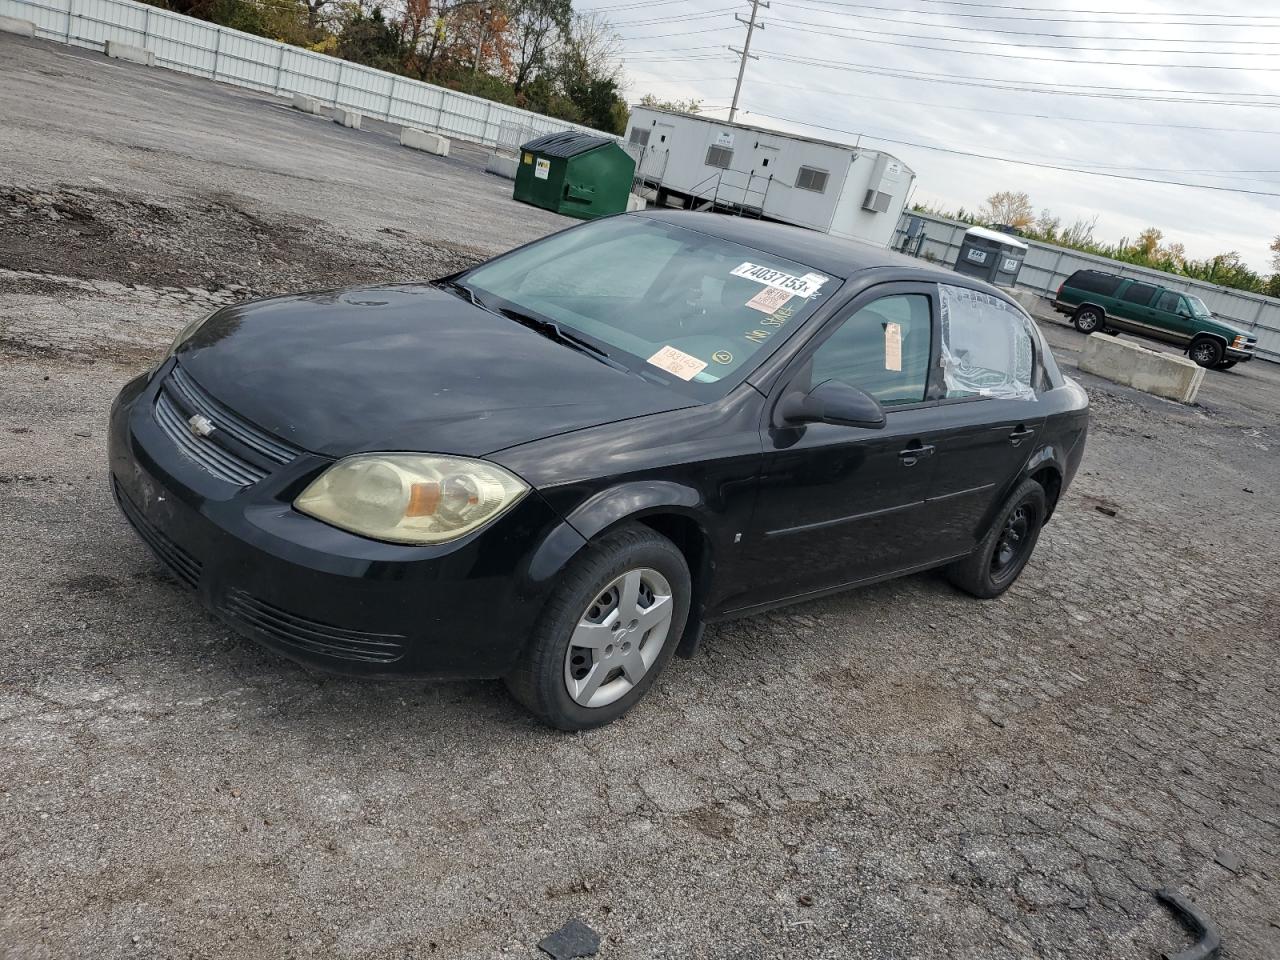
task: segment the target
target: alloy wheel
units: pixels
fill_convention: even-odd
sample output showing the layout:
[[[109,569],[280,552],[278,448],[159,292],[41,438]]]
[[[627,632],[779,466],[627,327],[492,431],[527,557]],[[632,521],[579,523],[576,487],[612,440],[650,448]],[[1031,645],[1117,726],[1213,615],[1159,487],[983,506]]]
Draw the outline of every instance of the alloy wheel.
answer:
[[[567,691],[576,703],[589,708],[603,707],[623,697],[643,679],[658,658],[667,640],[674,608],[671,585],[662,574],[651,568],[638,568],[626,572],[610,583],[587,607],[575,628],[565,655],[564,678]]]
[[[1207,364],[1214,360],[1216,352],[1213,344],[1208,341],[1202,341],[1193,347],[1192,352],[1192,359],[1196,362],[1202,365]]]

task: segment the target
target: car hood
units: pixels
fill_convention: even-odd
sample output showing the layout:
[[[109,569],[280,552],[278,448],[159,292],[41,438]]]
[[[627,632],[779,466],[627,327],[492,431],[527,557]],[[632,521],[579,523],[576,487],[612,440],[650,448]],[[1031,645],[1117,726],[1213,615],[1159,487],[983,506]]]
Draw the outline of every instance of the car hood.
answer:
[[[213,315],[177,351],[178,363],[215,399],[266,430],[311,452],[337,457],[368,451],[405,450],[478,456],[568,431],[694,405],[690,398],[609,365],[520,324],[470,304],[452,294],[424,284],[368,287],[277,298],[225,308]]]

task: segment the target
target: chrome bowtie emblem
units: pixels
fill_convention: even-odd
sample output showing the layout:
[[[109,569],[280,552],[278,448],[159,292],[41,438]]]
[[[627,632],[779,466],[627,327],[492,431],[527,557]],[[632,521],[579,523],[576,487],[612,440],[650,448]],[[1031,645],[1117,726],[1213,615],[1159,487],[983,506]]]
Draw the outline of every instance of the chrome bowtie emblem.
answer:
[[[215,426],[210,419],[200,414],[195,414],[188,419],[187,424],[191,432],[198,437],[207,437],[214,431]]]

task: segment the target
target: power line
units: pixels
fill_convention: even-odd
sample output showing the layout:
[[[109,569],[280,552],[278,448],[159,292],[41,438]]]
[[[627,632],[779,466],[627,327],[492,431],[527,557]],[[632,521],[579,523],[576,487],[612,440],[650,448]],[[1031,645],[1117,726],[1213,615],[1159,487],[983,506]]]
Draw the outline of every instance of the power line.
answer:
[[[1255,29],[1264,28],[1280,28],[1280,23],[1259,23],[1255,22],[1233,23],[1210,23],[1193,20],[1187,21],[1119,20],[1096,21],[1076,19],[1028,16],[1012,16],[1001,14],[979,14],[945,11],[936,12],[855,2],[839,2],[835,0],[806,0],[804,4],[789,0],[785,4],[780,1],[781,6],[806,6],[812,9],[821,9],[830,7],[863,9],[919,16],[947,17],[969,19],[1011,21],[1030,21],[1048,23],[1090,23],[1108,27],[1118,25],[1207,27],[1212,26]],[[1169,14],[1159,13],[1150,16],[1163,16]],[[1280,19],[1268,16],[1263,19]],[[1209,14],[1196,16],[1217,16]]]
[[[872,100],[879,102],[911,105],[927,109],[948,109],[1047,120],[1055,122],[1078,122],[1147,127],[1262,135],[1280,136],[1280,130],[1268,130],[1169,123],[1093,117],[1089,118],[1040,113],[1030,113],[908,99],[890,98],[872,94],[859,94],[846,91],[816,88],[811,85],[791,84],[770,80],[769,87],[780,87],[837,95],[843,98],[852,98]]]
[[[980,56],[986,58],[1021,60],[1033,60],[1040,62],[1080,64],[1081,58],[1064,58],[989,52],[991,51],[953,49],[915,43],[865,38],[841,33],[839,39],[873,43],[880,45],[909,48],[963,55]],[[1251,72],[1280,72],[1280,67],[1260,67],[1232,65],[1155,63],[1107,60],[1096,65],[1105,67],[1118,66],[1175,69],[1221,70]],[[832,27],[822,30],[816,30],[775,22],[770,25],[782,29],[811,34],[831,36]]]
[[[969,0],[916,0],[916,2],[949,6],[955,6],[1030,12],[1055,12],[1110,16],[1121,15],[1151,16],[1166,15],[1162,12],[1101,10],[1083,9],[1066,9],[1055,7],[1040,7],[1002,4]],[[1218,17],[1229,19],[1280,19],[1280,15],[1198,13],[1170,12],[1169,15],[1199,18]],[[903,12],[922,12],[907,9]],[[859,6],[854,3],[848,5]]]
[[[1280,192],[1263,191],[1244,188],[1151,178],[1134,175],[1105,172],[1042,162],[1023,160],[874,135],[863,134],[858,132],[751,111],[746,111],[752,115],[837,133],[956,155],[1091,176],[1164,185],[1178,186],[1245,195],[1280,198]]]
[[[698,14],[692,14],[668,17],[651,18],[639,20],[612,22],[610,26],[617,27],[651,25],[664,25],[677,22],[688,21],[718,17],[726,13],[732,12],[737,8],[730,6]]]
[[[931,29],[943,29],[951,31],[1012,36],[1033,36],[1068,39],[1113,39],[1095,34],[1080,34],[1002,29],[985,25],[959,25],[933,22],[921,23],[863,13],[840,13],[836,10],[812,4],[827,2],[829,0],[815,0],[811,3],[803,0],[776,0],[779,6],[825,13],[856,19],[859,24],[865,21],[894,24],[901,26],[926,26]],[[1226,45],[1280,45],[1280,40],[1232,40],[1215,38],[1211,42]],[[1190,39],[1147,37],[1130,37],[1124,39],[1149,42],[1184,43],[1202,43],[1202,38]],[[1090,23],[1090,21],[1064,21],[1075,23]],[[1164,26],[1159,23],[1150,23],[1149,26]],[[1192,24],[1176,24],[1176,26],[1189,26]]]
[[[1250,107],[1278,107],[1280,103],[1275,94],[1259,94],[1237,91],[1170,90],[1163,88],[1114,87],[1094,85],[1078,85],[1052,84],[1036,81],[1000,78],[960,78],[950,74],[888,68],[877,65],[857,64],[765,51],[761,51],[759,56],[773,60],[848,72],[895,77],[902,79],[1020,92],[1108,99],[1137,100],[1199,105]],[[1179,94],[1194,97],[1269,97],[1264,101],[1190,99],[1186,97],[1150,96],[1153,94]]]
[[[1280,56],[1280,51],[1228,51],[1192,49],[1188,50],[1165,48],[1152,49],[1128,47],[1097,47],[1066,44],[1044,44],[945,37],[904,33],[800,20],[789,20],[785,23],[771,22],[771,26],[797,30],[801,27],[815,27],[822,28],[821,32],[829,35],[834,30],[855,32],[860,35],[872,35],[937,41],[949,43],[963,43],[986,46],[1000,46],[1055,50],[1088,51],[1122,53],[1167,53],[1181,55],[1222,56],[1258,56],[1273,57]],[[1123,38],[1125,42],[1166,42],[1159,38]],[[1280,45],[1280,41],[1239,41],[1244,42],[1271,45]],[[847,36],[842,33],[841,39],[858,39],[858,36]],[[1081,37],[1081,39],[1108,39],[1101,37]],[[1221,43],[1227,41],[1209,41],[1213,43]]]

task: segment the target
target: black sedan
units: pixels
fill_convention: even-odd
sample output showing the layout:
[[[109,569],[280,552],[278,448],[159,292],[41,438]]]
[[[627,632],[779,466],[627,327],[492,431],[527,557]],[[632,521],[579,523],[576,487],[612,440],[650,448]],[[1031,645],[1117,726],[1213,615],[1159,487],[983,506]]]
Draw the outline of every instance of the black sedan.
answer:
[[[164,362],[124,387],[111,412],[110,472],[119,507],[151,550],[222,620],[276,651],[309,664],[358,673],[504,678],[515,697],[552,726],[580,730],[612,721],[639,701],[673,653],[692,654],[705,624],[936,566],[974,597],[995,597],[1016,580],[1084,453],[1088,398],[1058,367],[1033,321],[999,289],[895,254],[788,227],[722,216],[657,212],[614,217],[574,227],[440,281],[287,296],[222,309],[182,331]]]

